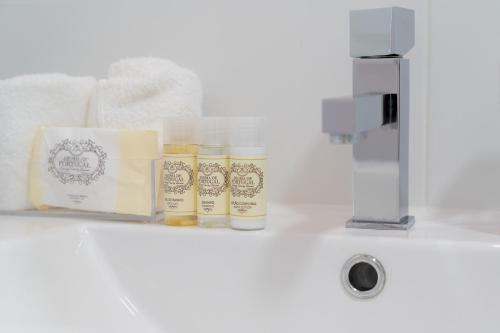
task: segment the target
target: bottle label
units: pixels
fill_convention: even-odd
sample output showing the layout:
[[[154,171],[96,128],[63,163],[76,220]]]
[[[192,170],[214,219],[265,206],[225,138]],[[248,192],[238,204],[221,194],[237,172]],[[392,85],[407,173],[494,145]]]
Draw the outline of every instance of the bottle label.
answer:
[[[266,216],[266,181],[265,177],[266,169],[266,157],[259,158],[255,157],[248,158],[242,157],[231,157],[230,162],[230,215],[239,218],[250,218],[258,219]]]
[[[192,154],[164,154],[163,167],[163,178],[165,207],[165,211],[167,214],[180,215],[196,215],[195,198],[195,173],[194,169],[195,163],[195,156]]]
[[[199,215],[217,215],[219,216],[228,214],[228,187],[229,183],[228,160],[227,156],[220,156],[198,155],[198,195],[197,210]]]

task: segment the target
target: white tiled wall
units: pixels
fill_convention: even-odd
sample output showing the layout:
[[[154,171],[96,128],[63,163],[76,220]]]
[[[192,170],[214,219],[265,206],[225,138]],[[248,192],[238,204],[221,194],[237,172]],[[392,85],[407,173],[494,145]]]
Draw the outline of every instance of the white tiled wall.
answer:
[[[429,204],[439,206],[500,209],[500,42],[500,2],[491,0],[462,1],[440,0],[431,0],[430,5],[430,30],[428,140],[428,174],[427,189]]]
[[[29,72],[61,71],[70,73],[104,76],[108,63],[125,56],[153,55],[170,58],[196,71],[203,79],[206,95],[204,109],[207,114],[240,115],[263,114],[269,117],[270,195],[273,201],[320,203],[351,203],[351,146],[332,146],[320,131],[320,98],[351,94],[351,60],[348,55],[348,9],[391,6],[395,5],[416,9],[416,46],[408,55],[411,61],[411,193],[413,204],[425,204],[427,194],[430,204],[499,206],[500,183],[498,83],[500,45],[495,39],[500,23],[495,17],[499,6],[493,1],[466,1],[382,0],[314,0],[235,1],[231,0],[106,1],[90,0],[0,0],[0,74],[2,78]]]

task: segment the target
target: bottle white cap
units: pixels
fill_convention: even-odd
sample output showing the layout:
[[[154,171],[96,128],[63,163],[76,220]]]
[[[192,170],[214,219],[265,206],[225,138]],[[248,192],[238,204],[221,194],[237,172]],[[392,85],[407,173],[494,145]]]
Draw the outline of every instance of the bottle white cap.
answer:
[[[202,117],[201,134],[201,144],[206,145],[226,145],[228,140],[227,141],[228,131],[228,122],[226,117]]]
[[[264,134],[264,117],[236,117],[231,119],[229,134],[229,145],[237,147],[262,147],[265,145]]]
[[[163,138],[164,144],[195,144],[199,143],[199,126],[200,120],[198,116],[189,116],[171,116],[163,118]]]

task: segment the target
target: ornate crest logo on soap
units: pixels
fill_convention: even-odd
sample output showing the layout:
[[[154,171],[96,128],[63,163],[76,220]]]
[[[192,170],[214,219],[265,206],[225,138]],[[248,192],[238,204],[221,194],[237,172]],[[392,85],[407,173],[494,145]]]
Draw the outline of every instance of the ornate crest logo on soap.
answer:
[[[164,177],[165,177],[164,181],[166,188],[167,193],[182,194],[191,189],[194,183],[194,175],[193,168],[189,165],[181,161],[172,161],[164,161],[164,168],[163,168],[165,172]]]
[[[260,168],[253,163],[231,163],[231,194],[235,197],[239,197],[252,198],[258,194],[263,188],[264,184],[264,173],[261,168]]]
[[[65,139],[58,143],[49,151],[48,166],[48,172],[62,183],[67,184],[77,183],[81,185],[89,185],[98,180],[105,172],[105,167],[107,156],[102,147],[98,145],[92,140],[75,140]]]

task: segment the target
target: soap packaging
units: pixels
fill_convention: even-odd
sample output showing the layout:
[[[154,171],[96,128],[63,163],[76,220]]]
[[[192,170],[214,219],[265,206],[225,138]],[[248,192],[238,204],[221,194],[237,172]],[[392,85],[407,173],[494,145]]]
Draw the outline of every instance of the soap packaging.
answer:
[[[127,129],[46,127],[42,127],[37,130],[32,149],[29,180],[29,195],[32,203],[38,210],[46,210],[50,208],[63,208],[72,210],[144,216],[153,216],[163,210],[163,199],[159,188],[161,177],[161,163],[157,132],[149,130]]]

